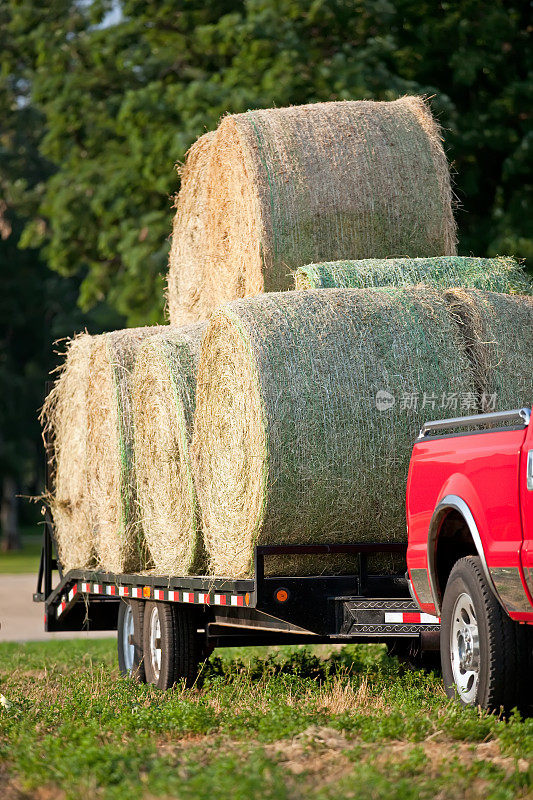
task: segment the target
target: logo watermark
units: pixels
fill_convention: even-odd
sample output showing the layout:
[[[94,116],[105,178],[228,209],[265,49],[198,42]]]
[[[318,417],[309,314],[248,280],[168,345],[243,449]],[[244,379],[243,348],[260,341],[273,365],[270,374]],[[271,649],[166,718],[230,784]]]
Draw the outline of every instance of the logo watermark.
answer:
[[[442,411],[467,414],[482,411],[486,413],[496,410],[497,393],[491,394],[483,393],[480,399],[475,392],[452,392],[436,393],[415,391],[403,392],[397,397],[387,390],[381,389],[376,392],[375,401],[376,408],[381,412],[389,411],[396,406],[398,411],[438,411]]]
[[[386,390],[379,390],[376,395],[376,406],[379,411],[385,411],[389,410],[395,406],[396,400],[394,396]]]

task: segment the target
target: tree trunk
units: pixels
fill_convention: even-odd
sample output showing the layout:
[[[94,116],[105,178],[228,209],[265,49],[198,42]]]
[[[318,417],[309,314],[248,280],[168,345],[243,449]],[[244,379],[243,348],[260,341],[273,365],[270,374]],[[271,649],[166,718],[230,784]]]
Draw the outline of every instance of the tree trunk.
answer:
[[[20,550],[22,546],[21,541],[18,522],[18,508],[17,485],[14,479],[7,475],[3,480],[2,496],[0,514],[1,535],[0,542],[0,551]]]

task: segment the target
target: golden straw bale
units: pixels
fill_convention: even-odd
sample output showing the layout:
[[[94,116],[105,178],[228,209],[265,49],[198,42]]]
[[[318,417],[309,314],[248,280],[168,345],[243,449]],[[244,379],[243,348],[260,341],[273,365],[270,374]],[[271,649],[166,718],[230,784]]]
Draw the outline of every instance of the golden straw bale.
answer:
[[[456,243],[449,172],[438,126],[423,98],[405,97],[391,102],[345,101],[252,111],[224,117],[211,138],[202,137],[190,154],[177,205],[168,281],[168,299],[171,323],[178,325],[207,318],[220,304],[233,299],[292,287],[291,271],[305,264],[327,260],[454,255]]]
[[[83,332],[67,342],[66,354],[53,388],[46,398],[41,415],[45,438],[50,450],[50,468],[52,477],[51,493],[48,499],[52,515],[59,558],[65,570],[94,567],[95,563],[89,498],[87,488],[87,395],[90,353],[98,339]]]
[[[146,543],[156,571],[162,574],[188,574],[202,570],[205,560],[189,451],[195,402],[196,376],[201,342],[207,323],[199,323],[188,327],[176,328],[170,327],[145,341],[138,351],[133,380],[133,402],[137,491],[140,519]]]
[[[131,394],[131,379],[139,346],[146,338],[162,331],[165,327],[148,327],[121,330],[101,335],[92,350],[89,364],[87,472],[96,552],[100,568],[116,573],[136,571],[148,567],[147,556],[137,512],[133,450],[133,428]]]

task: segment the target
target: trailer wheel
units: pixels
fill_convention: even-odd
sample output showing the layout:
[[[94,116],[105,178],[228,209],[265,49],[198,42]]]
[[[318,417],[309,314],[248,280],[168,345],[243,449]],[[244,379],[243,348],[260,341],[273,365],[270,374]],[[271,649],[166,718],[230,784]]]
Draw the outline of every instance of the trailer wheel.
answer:
[[[144,605],[141,601],[129,600],[122,600],[119,607],[117,638],[118,661],[120,673],[125,677],[131,677],[140,682],[146,682],[145,674],[142,643],[143,637]]]
[[[144,649],[146,676],[148,682],[164,690],[171,687],[180,680],[185,680],[186,687],[191,687],[196,682],[202,654],[200,638],[197,632],[198,621],[195,609],[181,606],[175,603],[151,602],[146,603],[144,629]]]
[[[457,698],[462,705],[478,705],[490,711],[509,711],[514,707],[524,707],[530,703],[530,677],[528,673],[532,665],[533,638],[526,625],[519,625],[510,619],[491,590],[485,577],[479,557],[468,556],[459,560],[452,569],[446,588],[443,601],[441,625],[441,654],[443,678],[447,696]]]

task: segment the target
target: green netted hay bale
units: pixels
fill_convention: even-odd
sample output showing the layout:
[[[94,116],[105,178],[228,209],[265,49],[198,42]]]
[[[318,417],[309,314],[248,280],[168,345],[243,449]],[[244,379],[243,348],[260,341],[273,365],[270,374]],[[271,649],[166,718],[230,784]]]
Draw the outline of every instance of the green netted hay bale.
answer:
[[[54,385],[47,397],[41,415],[44,434],[49,450],[52,489],[47,499],[52,515],[59,558],[64,569],[91,568],[95,566],[91,516],[87,482],[87,397],[90,353],[97,339],[83,332],[67,342],[65,357]]]
[[[368,259],[356,261],[339,261],[305,265],[295,272],[294,282],[296,290],[331,288],[365,288],[385,286],[406,286],[420,284],[442,288],[468,287],[499,292],[528,294],[533,293],[533,283],[521,265],[510,257],[482,258],[454,256],[429,258],[412,258]]]
[[[160,574],[187,574],[200,571],[205,560],[189,451],[195,402],[196,375],[202,337],[207,323],[200,323],[189,327],[170,328],[144,342],[138,351],[133,380],[133,399],[137,496],[142,531],[155,569]]]
[[[465,353],[472,363],[478,400],[477,411],[509,410],[531,405],[533,393],[532,386],[533,364],[533,298],[529,296],[507,295],[471,289],[448,290],[446,297],[452,311],[461,321],[461,328],[465,346]]]
[[[439,128],[422,98],[406,97],[390,102],[358,101],[327,102],[286,108],[257,110],[224,117],[211,139],[204,136],[190,152],[177,201],[168,279],[168,301],[171,323],[177,325],[203,320],[227,300],[291,288],[291,272],[304,264],[342,258],[376,258],[450,255],[457,252],[449,173]]]
[[[131,393],[131,379],[138,349],[143,340],[165,329],[161,327],[124,329],[101,335],[92,350],[89,364],[87,474],[95,546],[99,568],[113,572],[132,572],[146,567],[147,558],[138,518],[133,450],[133,427]]]
[[[211,569],[216,574],[238,576],[249,575],[254,544],[380,541],[406,541],[404,496],[410,452],[423,421],[440,415],[429,403],[439,404],[442,394],[472,390],[471,364],[463,351],[460,328],[441,296],[432,289],[418,287],[407,289],[331,290],[269,294],[228,304],[214,315],[205,334],[199,366],[193,448],[197,488]],[[293,572],[299,567],[285,557],[279,571]],[[416,408],[410,400],[415,393],[420,398]]]

